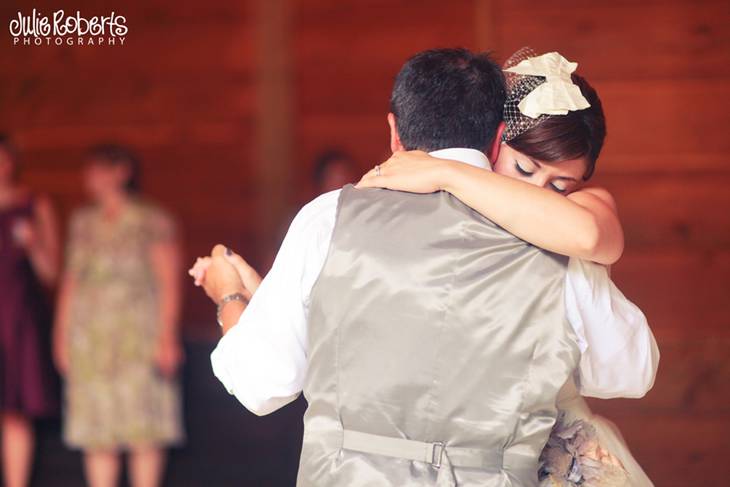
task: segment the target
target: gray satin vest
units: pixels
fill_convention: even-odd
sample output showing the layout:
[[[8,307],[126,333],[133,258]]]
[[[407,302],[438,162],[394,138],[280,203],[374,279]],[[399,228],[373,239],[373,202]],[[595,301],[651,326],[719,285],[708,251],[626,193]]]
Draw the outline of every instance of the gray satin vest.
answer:
[[[297,486],[303,487],[418,486],[537,486],[538,458],[556,418],[556,397],[578,363],[579,352],[564,310],[564,283],[568,259],[545,252],[521,241],[444,192],[425,195],[375,189],[359,190],[347,185],[341,192],[336,223],[327,260],[312,291],[309,318],[308,369],[304,392],[309,404],[305,417],[305,432]],[[446,455],[450,449],[475,452],[487,459],[482,468],[436,467],[428,463],[352,450],[343,447],[344,430],[422,442],[444,442]]]

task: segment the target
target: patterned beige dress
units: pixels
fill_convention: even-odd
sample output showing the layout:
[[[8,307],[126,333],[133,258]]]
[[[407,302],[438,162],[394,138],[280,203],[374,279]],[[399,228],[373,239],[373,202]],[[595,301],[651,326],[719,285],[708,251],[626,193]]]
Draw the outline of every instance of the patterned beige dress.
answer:
[[[180,443],[183,439],[178,384],[173,380],[166,379],[158,372],[154,360],[155,345],[159,330],[158,295],[154,274],[149,261],[150,246],[155,243],[174,238],[174,226],[170,218],[159,209],[147,203],[134,200],[114,222],[105,219],[98,208],[89,207],[78,210],[72,217],[67,255],[67,267],[77,284],[69,308],[69,367],[65,395],[64,439],[70,447],[85,449],[122,449],[144,445],[166,446]]]

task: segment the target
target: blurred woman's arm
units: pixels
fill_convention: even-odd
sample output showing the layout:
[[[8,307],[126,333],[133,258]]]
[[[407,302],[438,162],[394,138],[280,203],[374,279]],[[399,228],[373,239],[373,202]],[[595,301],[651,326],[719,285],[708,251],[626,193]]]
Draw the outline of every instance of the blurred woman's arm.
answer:
[[[43,284],[47,286],[53,286],[56,282],[59,272],[59,254],[60,250],[58,226],[55,211],[51,203],[46,197],[38,198],[35,207],[34,217],[29,230],[32,236],[29,240],[28,247],[28,252],[34,271]]]
[[[72,274],[68,272],[64,272],[61,277],[57,300],[55,317],[53,329],[53,357],[54,363],[59,373],[63,376],[67,375],[69,365],[68,346],[68,333],[70,310],[70,306],[76,286],[75,279]]]
[[[53,330],[53,361],[60,375],[66,375],[69,368],[68,337],[71,318],[72,305],[78,284],[78,276],[84,264],[85,257],[81,243],[90,236],[85,231],[87,224],[86,213],[82,210],[78,210],[71,215],[68,228],[68,237],[66,242],[64,267],[61,277],[57,297]]]
[[[160,327],[156,347],[156,361],[161,372],[168,377],[175,374],[183,358],[179,335],[179,324],[181,300],[181,255],[179,243],[170,232],[166,237],[153,242],[150,248],[150,260],[155,278],[159,295],[159,323]]]
[[[421,152],[395,153],[389,161],[380,166],[380,176],[372,169],[357,186],[362,187],[379,187],[419,193],[428,193],[441,190],[447,191],[466,204],[514,235],[534,245],[556,253],[609,265],[617,261],[623,252],[623,233],[613,199],[607,191],[597,188],[589,188],[577,191],[567,197],[556,192],[490,171],[454,161],[435,158]]]

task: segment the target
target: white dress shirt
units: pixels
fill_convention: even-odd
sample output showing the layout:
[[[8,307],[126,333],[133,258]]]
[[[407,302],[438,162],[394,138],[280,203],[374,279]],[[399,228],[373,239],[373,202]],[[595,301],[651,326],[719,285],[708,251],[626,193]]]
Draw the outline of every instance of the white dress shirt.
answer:
[[[263,415],[274,411],[295,399],[302,390],[307,368],[307,321],[311,290],[325,263],[335,223],[339,194],[338,190],[320,196],[304,207],[294,219],[271,269],[263,281],[236,325],[225,334],[212,354],[213,371],[229,392],[254,414]],[[634,304],[627,300],[610,279],[606,267],[577,259],[570,259],[566,273],[565,300],[567,318],[575,332],[581,356],[576,378],[582,395],[602,398],[619,397],[641,397],[652,387],[659,359],[658,348],[644,315]],[[446,149],[434,152],[433,156],[456,160],[485,169],[491,168],[484,153],[470,149]]]

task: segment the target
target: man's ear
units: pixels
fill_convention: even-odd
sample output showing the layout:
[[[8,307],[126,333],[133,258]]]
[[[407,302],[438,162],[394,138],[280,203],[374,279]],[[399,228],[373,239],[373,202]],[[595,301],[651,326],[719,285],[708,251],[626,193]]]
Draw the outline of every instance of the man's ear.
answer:
[[[500,124],[498,125],[495,137],[490,149],[488,156],[489,161],[494,164],[497,160],[501,146],[502,138],[504,131],[506,127],[504,122],[500,122]]]
[[[392,112],[388,112],[387,119],[390,129],[390,148],[393,153],[404,150],[404,148],[400,141],[400,137],[397,130],[396,120],[395,116]]]

